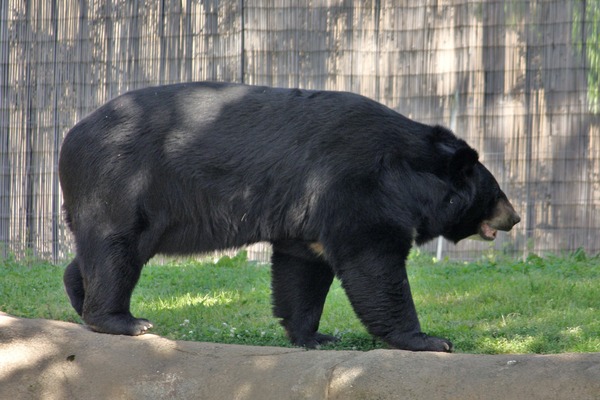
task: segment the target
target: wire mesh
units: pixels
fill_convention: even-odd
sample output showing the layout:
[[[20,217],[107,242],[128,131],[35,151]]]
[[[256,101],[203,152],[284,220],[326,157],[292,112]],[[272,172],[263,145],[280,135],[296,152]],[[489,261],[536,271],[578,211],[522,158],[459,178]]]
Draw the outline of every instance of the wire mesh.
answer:
[[[489,1],[303,0],[109,0],[103,1],[5,0],[0,3],[0,244],[3,255],[33,256],[61,261],[74,249],[60,214],[61,195],[57,179],[57,157],[64,134],[84,115],[116,95],[137,87],[193,80],[219,80],[278,86],[352,91],[366,95],[422,122],[448,125],[478,150],[487,166],[494,173],[524,220],[509,234],[502,236],[491,248],[507,253],[518,254],[571,251],[581,247],[590,253],[600,253],[600,119],[598,111],[600,6],[599,1]],[[467,242],[454,246],[443,243],[443,255],[465,258],[491,247]],[[261,246],[251,256],[267,259],[268,246]]]

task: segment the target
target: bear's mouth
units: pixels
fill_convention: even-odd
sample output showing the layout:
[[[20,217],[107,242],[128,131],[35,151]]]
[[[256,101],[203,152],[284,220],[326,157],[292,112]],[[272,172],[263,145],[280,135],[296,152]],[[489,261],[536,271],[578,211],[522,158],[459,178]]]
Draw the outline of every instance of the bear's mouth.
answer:
[[[498,231],[491,226],[488,222],[484,221],[479,227],[479,231],[478,233],[480,237],[481,238],[487,241],[491,241],[495,240]]]
[[[498,230],[494,228],[486,221],[485,221],[480,224],[478,229],[478,233],[468,237],[468,239],[475,240],[491,241],[495,240],[496,236],[497,236]]]

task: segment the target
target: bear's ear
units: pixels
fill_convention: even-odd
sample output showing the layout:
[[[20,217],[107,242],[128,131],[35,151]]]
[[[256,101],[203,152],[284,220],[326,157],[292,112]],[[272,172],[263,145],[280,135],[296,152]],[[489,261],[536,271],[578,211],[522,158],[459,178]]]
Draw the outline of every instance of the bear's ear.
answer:
[[[456,177],[462,177],[467,176],[471,174],[475,165],[478,161],[478,153],[470,147],[464,147],[459,149],[453,154],[449,165],[449,169],[451,176]]]

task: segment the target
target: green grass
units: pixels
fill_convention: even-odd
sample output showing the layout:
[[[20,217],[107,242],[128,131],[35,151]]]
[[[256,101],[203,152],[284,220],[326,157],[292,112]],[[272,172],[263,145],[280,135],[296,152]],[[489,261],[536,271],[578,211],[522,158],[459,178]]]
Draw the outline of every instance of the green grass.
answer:
[[[600,258],[587,256],[580,251],[569,255],[540,257],[532,255],[525,261],[490,256],[477,262],[433,262],[431,257],[417,252],[410,254],[409,267],[413,291],[423,330],[429,334],[446,337],[453,341],[457,352],[494,354],[505,353],[600,352]],[[187,260],[172,261],[165,265],[151,264],[146,267],[132,298],[132,313],[152,320],[155,326],[152,332],[172,339],[260,345],[290,346],[283,331],[271,314],[269,266],[247,262],[242,253],[234,258],[225,257],[216,263]],[[54,319],[81,322],[70,306],[62,286],[63,267],[41,262],[23,264],[11,259],[0,260],[0,310],[16,316]],[[321,324],[321,332],[338,335],[342,341],[326,348],[367,350],[386,346],[370,336],[356,318],[342,289],[336,280],[329,294]]]

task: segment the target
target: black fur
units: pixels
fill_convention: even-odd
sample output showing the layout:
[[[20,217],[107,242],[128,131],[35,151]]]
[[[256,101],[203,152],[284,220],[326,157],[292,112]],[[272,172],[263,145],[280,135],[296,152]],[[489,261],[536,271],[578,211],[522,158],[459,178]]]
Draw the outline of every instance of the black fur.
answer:
[[[443,127],[422,125],[360,95],[337,92],[296,90],[214,83],[192,83],[149,88],[131,92],[112,100],[78,123],[66,136],[61,152],[59,166],[66,218],[75,238],[77,255],[65,272],[65,285],[73,306],[91,328],[101,332],[135,335],[143,333],[152,325],[146,320],[133,318],[129,310],[130,297],[145,263],[156,253],[173,254],[205,252],[263,241],[273,242],[272,275],[274,314],[280,318],[293,344],[313,347],[335,339],[317,331],[325,297],[335,274],[341,281],[356,312],[371,333],[400,349],[450,351],[451,342],[422,334],[407,280],[405,261],[414,239],[419,244],[441,235],[455,241],[492,229],[509,230],[519,219],[489,171],[477,161],[477,153]]]

